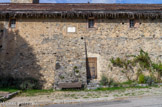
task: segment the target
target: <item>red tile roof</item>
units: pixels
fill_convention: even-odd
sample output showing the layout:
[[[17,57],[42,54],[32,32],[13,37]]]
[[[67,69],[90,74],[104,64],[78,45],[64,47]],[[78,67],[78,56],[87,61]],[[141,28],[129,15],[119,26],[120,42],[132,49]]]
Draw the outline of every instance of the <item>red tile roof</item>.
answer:
[[[0,3],[0,11],[9,11],[20,10],[18,11],[25,10],[31,10],[36,11],[34,10],[43,11],[47,11],[45,10],[52,11],[94,11],[92,10],[99,11],[161,11],[162,13],[162,4],[87,4],[89,3],[85,4],[86,3],[82,4],[40,4],[42,3],[38,4],[33,4],[11,3],[10,4],[4,3]]]
[[[77,17],[81,17],[83,18],[88,17],[107,18],[127,17],[130,18],[162,18],[162,4],[87,4],[84,3],[80,4],[41,4],[19,3],[0,3],[0,16],[2,17],[6,17],[6,15],[10,17],[22,16],[33,17],[60,17],[65,18],[72,17],[70,18]]]

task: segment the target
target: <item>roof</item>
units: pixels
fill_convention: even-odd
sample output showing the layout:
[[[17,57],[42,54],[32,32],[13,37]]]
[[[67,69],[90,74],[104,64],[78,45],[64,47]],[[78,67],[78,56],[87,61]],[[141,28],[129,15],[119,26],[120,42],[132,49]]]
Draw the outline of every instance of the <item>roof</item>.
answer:
[[[39,3],[41,4],[19,3],[12,3],[8,4],[2,3],[0,5],[0,9],[1,11],[8,10],[42,10],[59,11],[69,11],[86,10],[132,10],[130,11],[137,10],[135,11],[140,10],[146,11],[151,10],[149,11],[155,10],[162,11],[162,4],[93,4],[89,3],[83,4],[84,3],[72,4],[64,4],[66,3],[62,4],[58,3],[45,4]]]
[[[67,4],[63,3],[62,4],[56,3],[45,4],[45,3],[36,4],[28,3],[0,3],[0,14],[8,14],[6,13],[13,14],[23,14],[27,13],[38,14],[36,13],[43,14],[64,14],[62,13],[71,14],[84,14],[86,13],[90,15],[95,14],[113,14],[115,11],[115,13],[130,14],[134,13],[147,14],[157,15],[161,17],[162,15],[162,4],[100,4],[84,3],[80,3],[76,4],[72,3]]]

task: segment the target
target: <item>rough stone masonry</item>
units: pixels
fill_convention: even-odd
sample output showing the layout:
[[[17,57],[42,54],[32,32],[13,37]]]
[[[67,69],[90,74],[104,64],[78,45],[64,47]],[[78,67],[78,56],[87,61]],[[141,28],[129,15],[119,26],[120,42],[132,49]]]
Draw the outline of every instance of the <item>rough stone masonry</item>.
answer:
[[[31,77],[39,79],[41,84],[43,84],[43,89],[49,89],[55,87],[57,87],[59,83],[66,83],[81,82],[85,85],[87,85],[86,57],[93,57],[97,58],[97,81],[101,80],[101,75],[105,73],[108,78],[112,78],[116,81],[123,82],[128,80],[120,70],[120,69],[115,67],[111,68],[110,58],[115,57],[123,57],[123,58],[127,55],[134,55],[138,54],[140,49],[148,52],[151,57],[154,61],[162,61],[162,19],[158,18],[159,19],[147,19],[143,18],[139,19],[135,19],[135,26],[132,28],[130,28],[130,22],[129,18],[94,18],[95,23],[94,28],[88,28],[88,18],[51,18],[49,17],[45,18],[41,18],[31,17],[33,18],[17,17],[16,20],[16,28],[10,28],[10,20],[1,19],[0,25],[1,23],[0,48],[0,65],[1,75],[11,75],[16,78],[17,77]],[[132,78],[136,78],[135,73],[132,74]],[[76,66],[78,71],[78,72],[73,71]]]
[[[32,0],[11,0],[11,3],[32,3],[34,1]]]

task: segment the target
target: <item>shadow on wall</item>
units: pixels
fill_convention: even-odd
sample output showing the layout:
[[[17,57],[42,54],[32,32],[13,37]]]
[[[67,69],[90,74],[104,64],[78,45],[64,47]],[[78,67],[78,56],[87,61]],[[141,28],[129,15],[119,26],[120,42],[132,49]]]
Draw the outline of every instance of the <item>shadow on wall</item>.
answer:
[[[40,65],[37,64],[37,60],[35,55],[34,55],[32,47],[19,35],[19,31],[17,30],[9,29],[11,30],[6,29],[3,24],[0,24],[0,87],[11,87],[23,89],[43,88],[43,84],[46,82],[40,78],[42,78],[42,74],[40,72],[41,68]]]
[[[90,71],[90,69],[88,60],[88,56],[87,45],[86,40],[84,40],[85,45],[85,49],[86,61],[86,67],[87,79],[87,83],[89,83],[91,78]]]

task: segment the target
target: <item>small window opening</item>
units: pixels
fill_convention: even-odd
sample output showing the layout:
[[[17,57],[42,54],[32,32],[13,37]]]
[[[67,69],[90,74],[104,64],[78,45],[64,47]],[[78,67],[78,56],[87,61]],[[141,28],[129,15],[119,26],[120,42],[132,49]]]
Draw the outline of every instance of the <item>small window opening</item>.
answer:
[[[39,2],[39,0],[33,0],[34,5],[35,4],[38,4]]]
[[[135,24],[134,20],[130,20],[130,28],[133,28]]]
[[[10,22],[10,28],[15,28],[16,26],[16,19],[11,19]]]
[[[89,19],[88,24],[89,29],[90,28],[94,28],[94,19]]]

